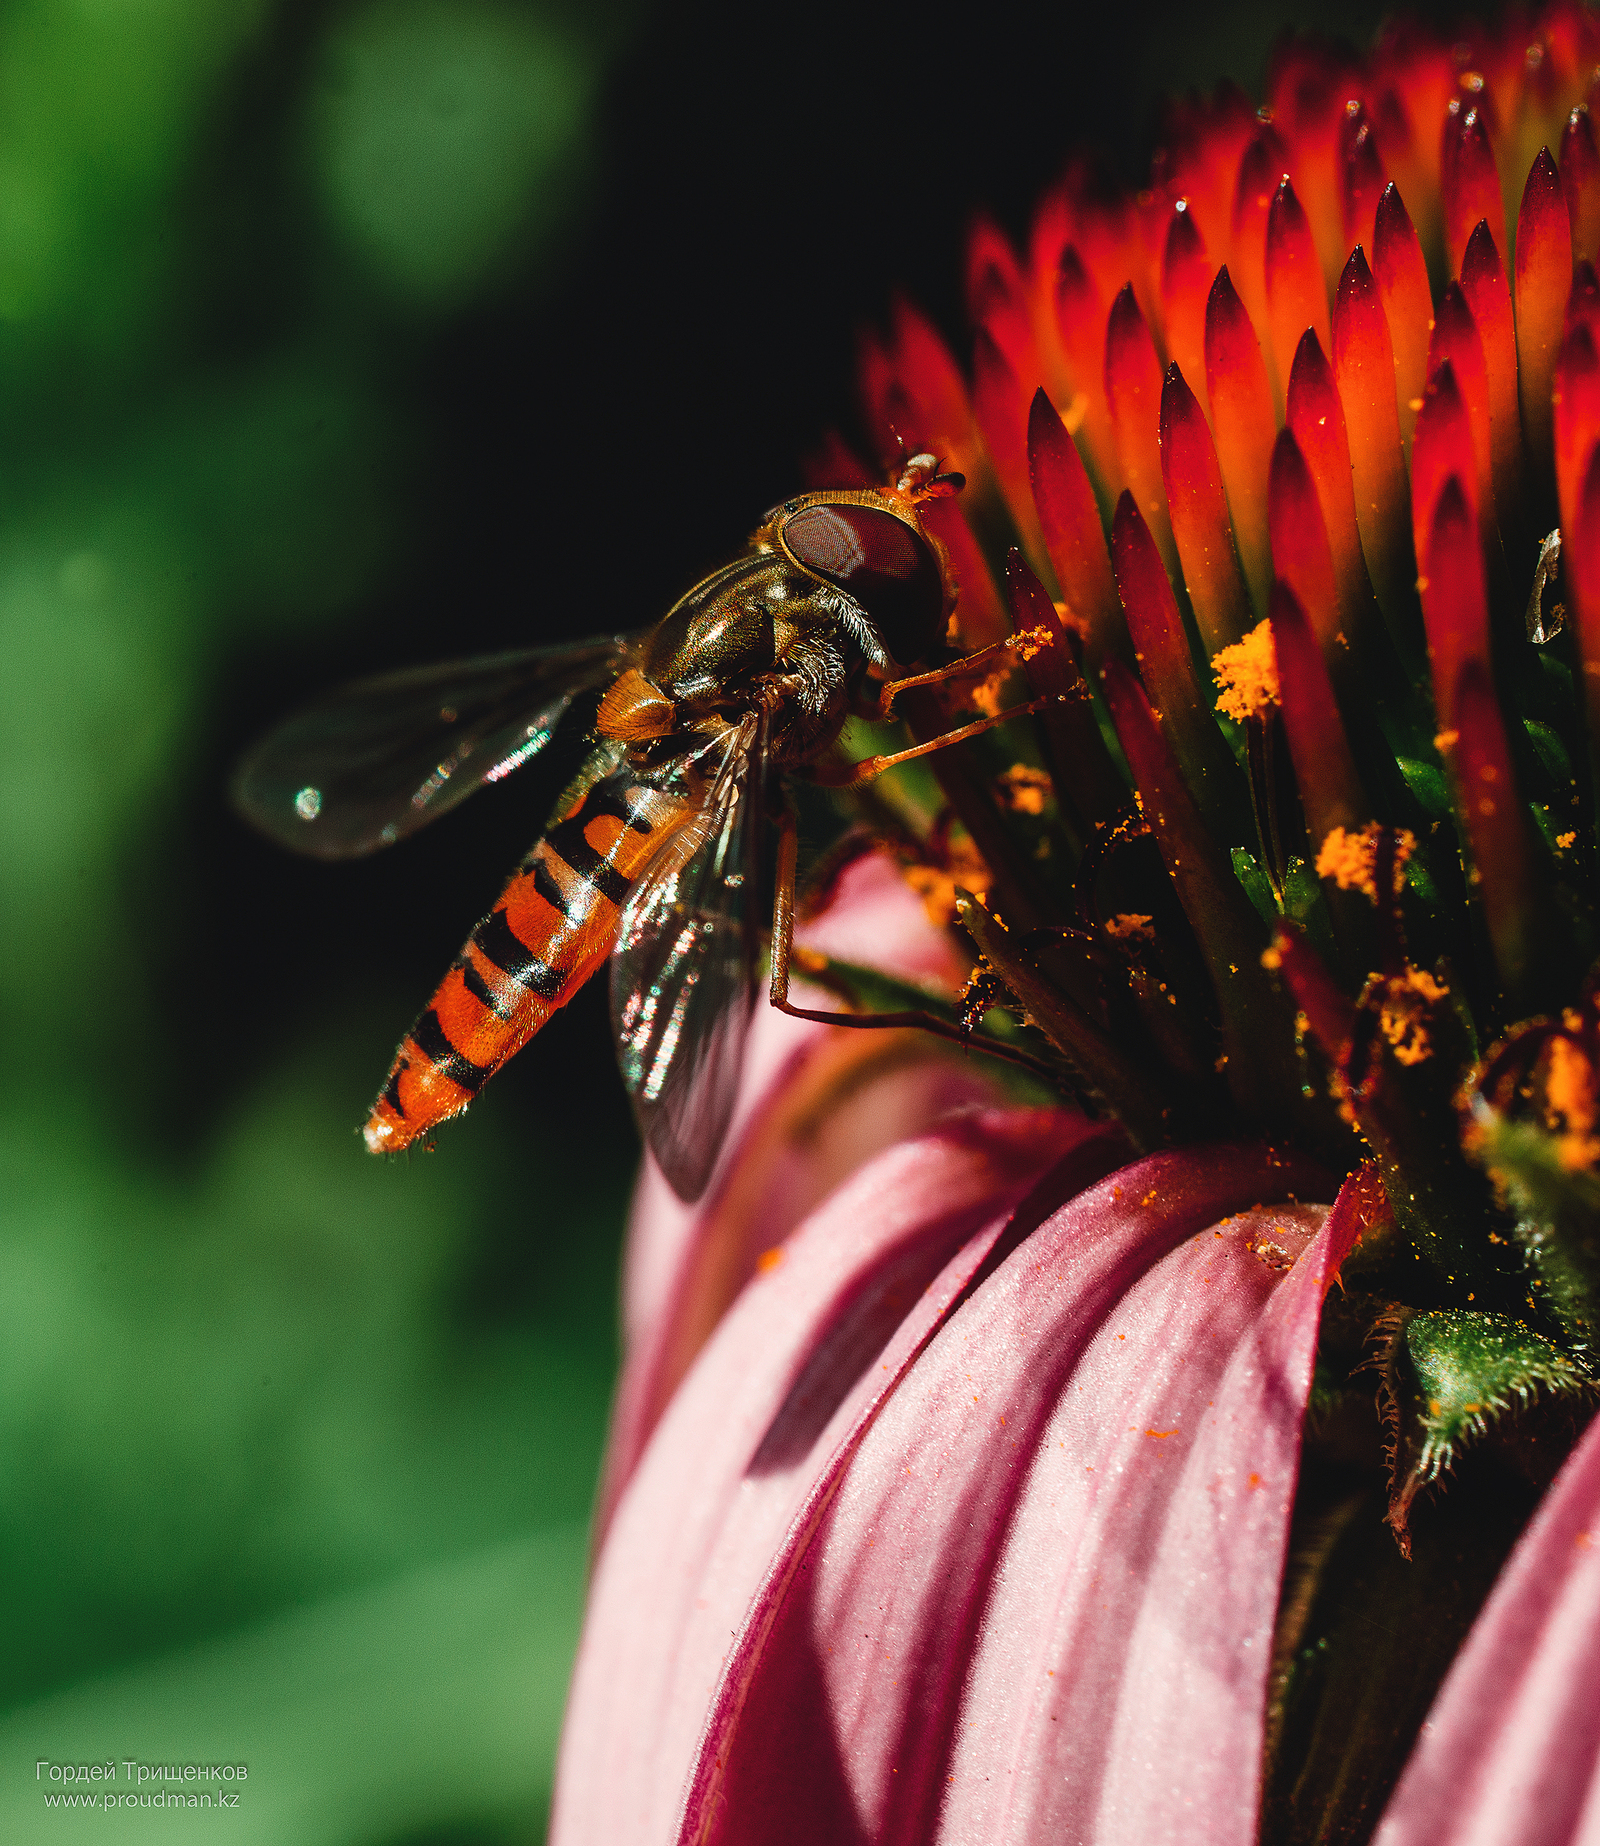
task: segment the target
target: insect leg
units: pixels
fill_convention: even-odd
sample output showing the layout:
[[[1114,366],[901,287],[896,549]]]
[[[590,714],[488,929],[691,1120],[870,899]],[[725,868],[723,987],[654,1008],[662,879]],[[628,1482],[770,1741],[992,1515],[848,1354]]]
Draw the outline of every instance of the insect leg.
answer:
[[[879,694],[879,712],[887,718],[899,693],[918,687],[942,682],[980,671],[987,663],[1003,655],[1014,655],[1016,636],[1009,636],[970,655],[963,656],[927,672],[885,682]]]
[[[813,779],[828,786],[849,787],[871,780],[893,767],[958,743],[1011,720],[1039,712],[1053,701],[1050,694],[973,722],[902,751],[868,757],[848,766],[843,773],[823,771],[816,765],[809,772]]]
[[[779,829],[773,921],[769,999],[774,1008],[792,1017],[847,1027],[872,1029],[917,1028],[1024,1068],[1056,1086],[1060,1075],[1048,1064],[987,1035],[969,1032],[929,1011],[913,1010],[889,1013],[866,1013],[823,1011],[795,1006],[788,998],[793,952],[793,936],[798,850],[798,825],[793,806],[786,800],[777,821]]]

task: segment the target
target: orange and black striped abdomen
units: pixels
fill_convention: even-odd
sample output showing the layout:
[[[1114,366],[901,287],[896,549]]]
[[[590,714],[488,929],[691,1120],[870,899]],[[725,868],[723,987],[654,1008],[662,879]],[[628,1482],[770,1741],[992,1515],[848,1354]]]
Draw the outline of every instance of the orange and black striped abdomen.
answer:
[[[421,1016],[401,1043],[385,1086],[363,1130],[368,1148],[374,1152],[399,1150],[466,1107],[478,1090],[603,964],[614,944],[623,904],[649,862],[694,809],[682,799],[636,783],[628,770],[599,781],[573,810],[546,833],[511,878],[494,909],[480,922]]]

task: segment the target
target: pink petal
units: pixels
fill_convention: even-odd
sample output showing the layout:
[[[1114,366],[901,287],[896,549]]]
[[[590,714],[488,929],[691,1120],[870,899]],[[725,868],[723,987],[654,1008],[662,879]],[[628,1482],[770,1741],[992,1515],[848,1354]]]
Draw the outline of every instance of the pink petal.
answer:
[[[678,1838],[777,1841],[1254,1839],[1268,1657],[1322,1296],[1355,1226],[1343,1212],[1286,1279],[1252,1247],[1269,1237],[1286,1268],[1328,1215],[1318,1207],[1250,1208],[1317,1178],[1258,1149],[1157,1155],[1102,1182],[1058,1211],[951,1317],[862,1439],[816,1530],[797,1534],[770,1574],[720,1687]]]
[[[882,1149],[921,1133],[949,1110],[999,1099],[993,1064],[977,1056],[963,1062],[930,1038],[832,1028],[786,1017],[762,1003],[752,1023],[740,1096],[724,1159],[704,1199],[683,1205],[647,1158],[631,1215],[623,1279],[624,1367],[615,1405],[597,1516],[601,1532],[657,1418],[696,1354],[757,1263],[845,1178]],[[831,905],[799,933],[806,946],[953,993],[966,973],[947,932],[936,929],[888,856],[876,853],[855,860],[841,873]],[[828,1007],[833,1002],[815,989],[799,988],[798,1003]]]
[[[982,1213],[947,1132],[881,1158],[796,1236],[783,1266],[748,1289],[684,1383],[628,1492],[602,1559],[569,1714],[552,1840],[817,1840],[1253,1838],[1268,1654],[1322,1293],[1355,1233],[1356,1212],[1299,1206],[1253,1211],[1255,1200],[1319,1186],[1316,1173],[1250,1148],[1158,1155],[1077,1194],[1102,1146],[1091,1139],[1045,1180],[998,1243],[995,1219],[957,1251],[904,1323],[882,1310],[886,1277],[951,1250],[962,1224],[907,1226],[905,1203]],[[774,1289],[804,1264],[806,1286],[786,1312]],[[815,1391],[823,1401],[796,1430],[795,1403]]]
[[[1600,1425],[1596,1421],[1562,1469],[1507,1564],[1438,1695],[1414,1753],[1375,1837],[1376,1846],[1567,1846],[1600,1844]]]
[[[1019,1199],[1047,1167],[1054,1185],[1027,1222],[1122,1158],[1119,1137],[1057,1110],[967,1113],[919,1141],[893,1147],[846,1184],[785,1245],[782,1260],[753,1279],[721,1323],[668,1407],[618,1508],[599,1561],[570,1701],[551,1841],[672,1839],[685,1783],[731,1644],[773,1559],[816,1522],[815,1494],[995,1244]]]

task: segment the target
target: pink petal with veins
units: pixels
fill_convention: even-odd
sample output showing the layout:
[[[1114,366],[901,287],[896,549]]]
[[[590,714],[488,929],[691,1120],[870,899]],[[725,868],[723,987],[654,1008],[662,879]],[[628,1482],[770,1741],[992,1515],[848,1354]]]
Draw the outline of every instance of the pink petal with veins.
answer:
[[[688,1366],[765,1251],[773,1250],[835,1187],[880,1150],[922,1133],[950,1110],[995,1102],[1001,1094],[992,1062],[976,1055],[964,1060],[926,1035],[833,1028],[787,1017],[761,1002],[752,1021],[740,1093],[725,1155],[704,1198],[688,1206],[676,1198],[652,1161],[645,1159],[630,1219],[623,1278],[624,1369],[619,1383],[597,1513],[597,1531],[602,1532],[647,1437]],[[803,945],[952,995],[967,973],[948,933],[935,927],[889,857],[875,852],[851,862],[841,874],[829,907],[798,932]],[[826,1008],[837,1003],[819,989],[797,986],[796,1002]]]
[[[831,1386],[826,1350],[843,1295],[861,1286],[823,1247],[852,1225],[875,1245],[903,1187],[949,1197],[926,1152],[885,1155],[795,1237],[783,1266],[745,1291],[664,1418],[606,1544],[575,1684],[552,1839],[632,1841],[1253,1840],[1267,1665],[1322,1295],[1356,1232],[1355,1210],[1256,1204],[1322,1186],[1316,1171],[1256,1148],[1158,1154],[1086,1189],[1084,1171],[1052,1173],[1000,1239],[993,1221],[962,1248],[875,1358],[850,1341]],[[762,1291],[811,1252],[831,1328],[806,1334]],[[803,1374],[830,1414],[815,1439],[775,1414]],[[928,1261],[939,1238],[890,1232],[893,1250]],[[1106,1152],[1086,1141],[1068,1167]]]
[[[1512,1554],[1443,1686],[1375,1838],[1379,1846],[1600,1846],[1600,1424],[1596,1421],[1568,1460]]]
[[[551,1842],[659,1840],[674,1838],[683,1788],[731,1644],[774,1557],[815,1519],[814,1494],[955,1301],[1042,1169],[1055,1169],[1056,1186],[1033,1218],[1122,1158],[1120,1138],[1062,1111],[968,1112],[923,1139],[891,1148],[844,1186],[788,1241],[782,1260],[755,1277],[722,1321],[667,1409],[622,1497],[598,1564],[565,1727]]]

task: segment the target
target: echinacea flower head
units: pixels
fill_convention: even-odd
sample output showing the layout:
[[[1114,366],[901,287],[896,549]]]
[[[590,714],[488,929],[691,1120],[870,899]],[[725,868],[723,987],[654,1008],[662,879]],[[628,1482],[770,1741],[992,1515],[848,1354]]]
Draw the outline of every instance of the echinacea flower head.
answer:
[[[1281,46],[1258,110],[1234,90],[1174,107],[1147,188],[1130,196],[1081,159],[1040,203],[1023,247],[980,223],[969,253],[970,351],[957,352],[905,301],[863,343],[860,381],[868,446],[933,453],[968,486],[926,510],[959,583],[950,654],[990,652],[903,707],[919,738],[1024,701],[1040,715],[936,756],[933,811],[879,797],[860,856],[822,894],[800,966],[836,994],[942,986],[953,1018],[1011,1036],[1057,1095],[1005,1093],[988,1068],[774,1017],[759,1027],[731,1148],[705,1201],[680,1208],[647,1175],[632,1232],[628,1340],[593,1596],[568,1719],[555,1840],[1600,1841],[1600,1426],[1593,1427],[1600,1306],[1600,130],[1600,23],[1575,3],[1445,33],[1393,25],[1365,58],[1312,41]],[[833,485],[876,478],[836,439],[817,465]]]

